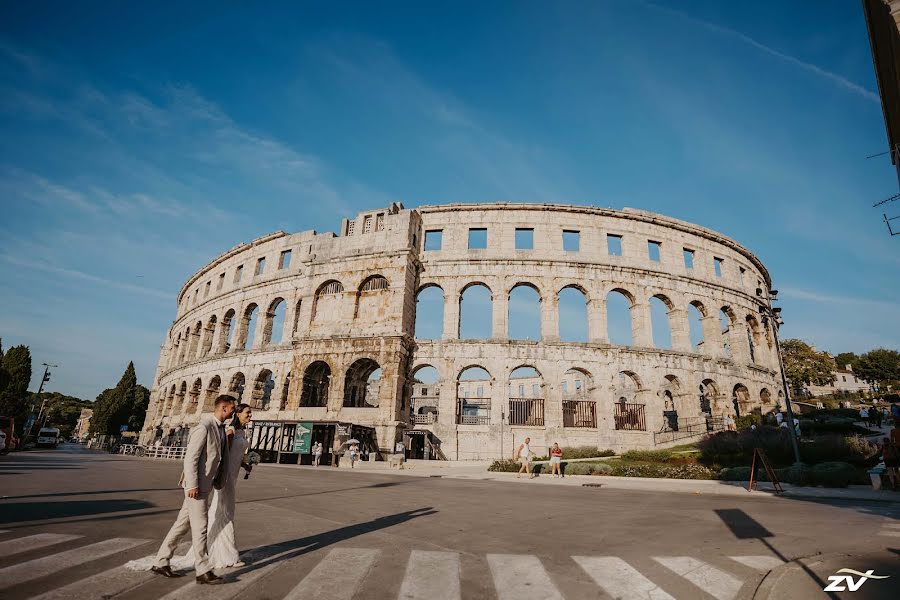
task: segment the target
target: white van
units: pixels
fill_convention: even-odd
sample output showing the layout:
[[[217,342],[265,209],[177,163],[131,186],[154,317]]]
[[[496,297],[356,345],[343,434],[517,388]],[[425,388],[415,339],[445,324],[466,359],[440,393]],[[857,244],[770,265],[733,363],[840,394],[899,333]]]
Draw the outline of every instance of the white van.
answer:
[[[59,442],[60,431],[56,428],[41,428],[39,431],[36,443],[37,447],[45,447],[56,448]]]

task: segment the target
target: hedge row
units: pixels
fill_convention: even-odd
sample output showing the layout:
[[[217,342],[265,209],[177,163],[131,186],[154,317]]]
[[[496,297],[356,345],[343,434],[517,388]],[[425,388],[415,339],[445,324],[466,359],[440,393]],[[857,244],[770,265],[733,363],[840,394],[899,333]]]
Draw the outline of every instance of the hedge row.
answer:
[[[833,461],[820,463],[812,466],[804,464],[795,465],[790,467],[775,469],[775,474],[780,482],[798,485],[820,485],[824,487],[846,487],[851,484],[868,484],[868,477],[865,469],[858,467],[846,462]],[[744,466],[725,468],[720,471],[718,478],[727,481],[749,481],[751,468]],[[757,469],[757,477],[758,481],[769,481],[768,477],[763,469]]]

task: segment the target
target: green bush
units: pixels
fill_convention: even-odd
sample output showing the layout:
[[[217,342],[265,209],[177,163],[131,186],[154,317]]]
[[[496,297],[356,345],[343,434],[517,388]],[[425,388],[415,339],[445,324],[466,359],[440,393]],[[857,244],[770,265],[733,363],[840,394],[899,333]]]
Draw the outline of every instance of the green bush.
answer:
[[[615,476],[683,479],[713,479],[715,474],[712,470],[704,466],[696,464],[688,464],[670,465],[662,463],[619,463],[611,465]]]
[[[746,466],[751,463],[755,447],[761,447],[772,465],[786,465],[794,462],[789,430],[782,428],[760,426],[755,431],[745,430],[741,432],[720,432],[707,436],[698,443],[701,454],[700,462],[708,466],[715,464],[726,466]]]
[[[577,462],[563,463],[562,468],[563,475],[612,475],[614,471],[613,467],[605,463]]]
[[[503,460],[496,460],[489,466],[488,471],[497,472],[518,472],[522,465],[517,461],[509,459],[505,459]]]
[[[821,485],[825,487],[846,487],[850,484],[855,482],[857,478],[857,468],[846,462],[823,462],[812,467],[812,482],[816,485]]]
[[[621,455],[622,459],[629,461],[641,461],[659,463],[664,463],[670,461],[674,456],[672,452],[668,450],[629,450]]]
[[[741,415],[735,419],[735,426],[738,431],[742,431],[750,429],[753,424],[760,426],[762,423],[762,419],[760,415],[755,414]]]
[[[805,486],[810,485],[812,478],[812,470],[807,464],[799,463],[781,470],[776,470],[776,476],[783,482],[801,486]]]
[[[615,456],[615,452],[610,449],[600,449],[595,446],[580,446],[576,447],[561,447],[564,459],[573,459],[594,458]],[[535,460],[549,460],[548,456],[535,457]]]
[[[871,466],[877,462],[878,454],[877,448],[858,436],[824,435],[802,440],[800,446],[801,459],[808,464],[814,464],[828,462],[847,462],[860,466]]]

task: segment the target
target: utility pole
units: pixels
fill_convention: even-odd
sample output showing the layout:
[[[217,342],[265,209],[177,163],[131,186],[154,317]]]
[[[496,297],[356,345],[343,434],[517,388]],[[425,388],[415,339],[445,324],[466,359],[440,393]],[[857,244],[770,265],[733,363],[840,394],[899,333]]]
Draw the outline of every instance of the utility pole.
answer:
[[[45,383],[50,380],[50,373],[49,371],[50,367],[56,368],[59,366],[54,364],[43,363],[45,370],[41,380],[37,394],[39,397],[42,392]],[[40,420],[43,413],[44,407],[47,401],[43,399],[38,417],[31,423],[28,432],[23,432],[26,438],[30,436],[34,426],[34,423]],[[32,406],[32,414],[33,412],[33,404]]]

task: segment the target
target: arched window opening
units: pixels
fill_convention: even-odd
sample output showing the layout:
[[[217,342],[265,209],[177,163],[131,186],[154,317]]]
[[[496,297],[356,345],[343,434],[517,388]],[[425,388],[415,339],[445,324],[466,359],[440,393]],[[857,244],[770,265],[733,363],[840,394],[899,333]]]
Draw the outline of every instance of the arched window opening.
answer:
[[[508,387],[509,411],[509,424],[523,426],[527,425],[544,426],[544,411],[543,382],[540,373],[531,366],[523,366],[515,369],[511,372]]]
[[[621,371],[613,379],[613,395],[618,399],[614,406],[614,422],[616,430],[646,430],[645,405],[638,402],[638,392],[642,389],[637,375],[630,371]]]
[[[758,348],[760,348],[762,344],[762,335],[758,321],[751,315],[746,316],[746,325],[748,344],[750,356],[750,360],[753,364],[757,362]]]
[[[416,339],[441,339],[443,332],[444,306],[444,294],[442,288],[432,285],[420,289],[416,297],[415,334]]]
[[[341,310],[344,288],[340,282],[334,280],[324,283],[318,290],[315,296],[313,308],[312,321],[321,323],[325,323],[339,321],[343,316]]]
[[[220,395],[221,381],[221,377],[216,374],[210,381],[207,387],[204,403],[202,411],[205,412],[213,411],[216,398]]]
[[[719,412],[719,393],[717,385],[711,379],[706,379],[699,385],[699,400],[700,412],[710,416],[715,412]]]
[[[492,385],[491,375],[483,368],[476,366],[471,366],[460,372],[457,382],[457,423],[469,425],[486,425],[490,424]]]
[[[285,376],[281,391],[281,395],[279,401],[279,410],[286,410],[288,405],[289,391],[291,379],[291,372],[289,371]]]
[[[670,374],[665,376],[663,380],[660,392],[663,402],[663,407],[664,429],[671,431],[679,431],[678,414],[675,399],[680,390],[680,383],[676,376]]]
[[[539,341],[541,337],[541,296],[533,286],[526,284],[518,284],[512,288],[509,295],[508,308],[508,335],[510,339]]]
[[[354,318],[362,319],[370,323],[378,323],[388,315],[390,298],[388,281],[382,275],[375,275],[366,279],[360,287],[357,294]]]
[[[565,372],[560,383],[562,397],[563,419],[563,427],[595,428],[597,424],[596,403],[592,398],[593,383],[591,377],[586,371],[573,368]]]
[[[430,365],[418,366],[413,372],[412,379],[412,390],[410,406],[413,424],[430,424],[437,421],[441,382],[437,369]]]
[[[561,341],[576,342],[588,342],[588,317],[587,312],[588,300],[586,295],[580,288],[569,286],[562,289],[557,296],[558,310],[559,335]]]
[[[191,342],[187,357],[187,361],[193,360],[198,357],[199,342],[201,337],[201,333],[203,329],[203,325],[201,321],[199,321],[195,324],[193,332],[190,337]]]
[[[379,406],[382,370],[378,363],[371,359],[365,358],[356,361],[349,367],[345,378],[343,407],[369,408]]]
[[[187,408],[185,403],[187,396],[187,382],[183,381],[180,386],[179,391],[176,397],[176,406],[179,410],[177,411],[183,414],[187,412]]]
[[[460,312],[459,335],[460,339],[490,339],[492,335],[492,298],[490,289],[481,283],[468,286],[463,292],[460,299]]]
[[[749,411],[750,397],[748,389],[743,384],[738,384],[734,386],[732,396],[732,403],[733,413],[735,417],[739,417]]]
[[[209,320],[207,325],[203,333],[203,337],[200,354],[201,357],[206,357],[212,348],[216,329],[217,318],[214,314]]]
[[[272,391],[275,387],[275,380],[272,372],[267,369],[263,369],[259,374],[255,380],[249,404],[254,408],[262,410],[268,410],[270,406],[272,397]]]
[[[238,345],[239,349],[249,349],[253,347],[254,341],[257,318],[259,311],[257,304],[250,304],[245,310],[241,325],[240,339]]]
[[[270,303],[266,315],[266,319],[263,332],[262,346],[281,343],[283,337],[284,321],[286,309],[286,302],[281,298],[277,298]]]
[[[705,310],[701,303],[695,301],[688,304],[688,310],[689,332],[691,344],[693,348],[696,352],[701,352],[704,341],[704,335],[702,317],[703,319]]]
[[[315,361],[308,366],[304,372],[303,376],[300,407],[326,407],[328,402],[328,394],[331,377],[331,370],[328,364],[323,361]]]
[[[650,307],[651,325],[653,341],[655,347],[661,349],[672,349],[671,322],[670,324],[669,313],[672,308],[671,302],[664,296],[656,295],[650,298]]]
[[[772,396],[770,391],[766,388],[762,388],[760,391],[760,401],[762,405],[768,405],[772,403]]]
[[[199,401],[202,390],[202,382],[200,378],[197,378],[192,385],[189,396],[189,404],[187,410],[188,413],[195,413],[199,407]]]
[[[220,334],[219,354],[228,352],[233,346],[235,333],[237,322],[234,309],[229,309],[224,315],[221,326],[222,330]]]
[[[237,372],[232,378],[229,387],[229,392],[236,396],[238,402],[240,402],[242,398],[244,390],[245,384],[245,377],[242,372]]]
[[[632,319],[631,308],[633,303],[629,295],[622,290],[611,290],[607,296],[607,316],[608,338],[610,343],[623,346],[633,346],[632,331]]]
[[[169,391],[167,403],[165,409],[166,413],[172,413],[174,406],[174,402],[176,387],[173,383]]]
[[[732,322],[732,320],[727,309],[723,307],[719,312],[720,323],[723,347],[723,352],[725,357],[730,358],[732,357],[732,349],[729,342],[729,338]]]

